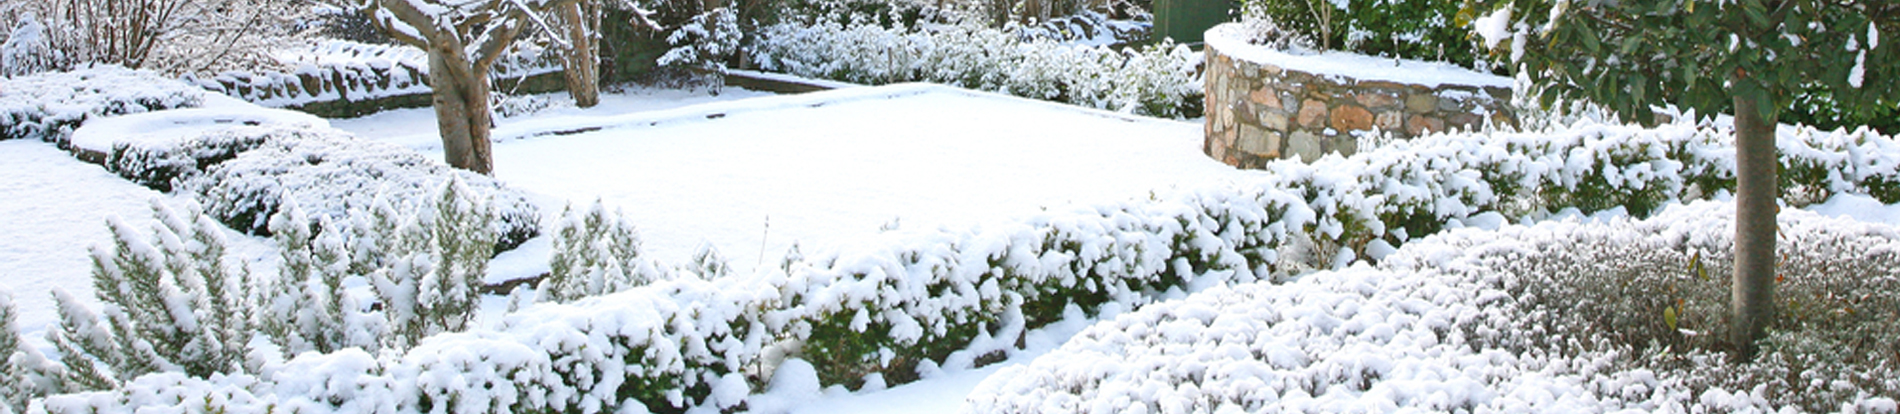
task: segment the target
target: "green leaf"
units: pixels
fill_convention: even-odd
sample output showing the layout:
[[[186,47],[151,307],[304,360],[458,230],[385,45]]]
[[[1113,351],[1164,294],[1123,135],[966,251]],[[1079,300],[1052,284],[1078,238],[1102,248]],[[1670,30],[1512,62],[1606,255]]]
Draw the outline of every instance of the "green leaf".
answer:
[[[1678,316],[1675,306],[1672,305],[1665,308],[1663,316],[1666,324],[1671,330],[1678,329]]]

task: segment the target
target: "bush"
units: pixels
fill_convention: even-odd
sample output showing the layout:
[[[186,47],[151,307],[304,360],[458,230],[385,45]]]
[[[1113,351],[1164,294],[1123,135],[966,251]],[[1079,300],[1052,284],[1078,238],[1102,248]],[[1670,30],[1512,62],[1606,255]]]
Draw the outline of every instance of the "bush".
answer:
[[[0,139],[37,139],[60,144],[63,148],[70,133],[89,118],[176,108],[196,107],[202,104],[204,92],[185,84],[145,71],[136,71],[114,66],[96,66],[68,72],[51,72],[0,79],[0,123]]]
[[[1459,15],[1462,2],[1455,0],[1377,0],[1357,1],[1329,0],[1248,0],[1242,5],[1244,17],[1268,20],[1283,28],[1298,32],[1322,48],[1376,56],[1446,62],[1468,67],[1479,64],[1476,43],[1468,38],[1468,31],[1464,23],[1468,18]]]
[[[1727,365],[1708,349],[1685,346],[1684,337],[1718,341],[1725,337],[1706,328],[1723,314],[1692,304],[1688,315],[1667,310],[1698,302],[1725,303],[1726,290],[1692,288],[1686,285],[1705,282],[1687,265],[1692,251],[1727,245],[1733,208],[1709,201],[1669,209],[1651,221],[1586,224],[1570,220],[1494,231],[1454,231],[1407,246],[1376,268],[1366,266],[1308,274],[1283,285],[1256,283],[1214,290],[1155,305],[1092,326],[1054,352],[991,376],[971,396],[972,412],[1076,412],[1177,411],[1388,411],[1406,408],[1440,411],[1775,411],[1891,411],[1899,382],[1894,363],[1900,356],[1890,339],[1900,334],[1900,279],[1892,267],[1900,230],[1795,211],[1784,214],[1783,228],[1792,240],[1780,250],[1789,260],[1782,298],[1808,306],[1786,306],[1759,363]],[[1843,273],[1841,259],[1873,259]]]
[[[271,235],[267,220],[287,201],[292,199],[311,216],[325,216],[339,220],[347,217],[349,208],[368,209],[378,196],[400,201],[420,199],[454,175],[481,198],[492,198],[496,210],[494,252],[510,250],[538,233],[537,210],[521,192],[507,188],[491,178],[446,167],[408,149],[392,144],[362,139],[334,130],[279,127],[237,127],[213,133],[228,135],[181,142],[184,147],[171,152],[181,154],[226,154],[244,146],[256,146],[179,181],[178,189],[200,198],[207,212],[234,229],[256,235]]]
[[[870,22],[819,19],[813,22],[788,22],[760,28],[760,40],[749,46],[753,60],[762,68],[801,76],[867,84],[882,84],[919,81],[933,82],[1030,98],[1160,117],[1189,118],[1201,116],[1203,100],[1198,68],[1201,59],[1184,46],[1167,43],[1119,50],[1103,47],[1066,45],[1043,39],[1022,41],[1010,31],[990,29],[968,24],[928,26],[914,31],[902,25],[889,29]]]

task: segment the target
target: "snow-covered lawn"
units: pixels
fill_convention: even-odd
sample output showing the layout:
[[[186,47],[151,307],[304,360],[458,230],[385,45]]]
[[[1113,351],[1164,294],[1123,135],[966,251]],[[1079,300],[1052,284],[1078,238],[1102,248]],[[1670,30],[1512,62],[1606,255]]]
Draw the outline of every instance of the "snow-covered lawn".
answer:
[[[572,111],[499,125],[495,177],[513,186],[550,196],[542,211],[560,212],[564,203],[584,204],[596,199],[623,210],[641,232],[645,248],[666,263],[684,263],[701,243],[711,243],[742,274],[760,263],[776,263],[795,241],[805,253],[859,240],[892,225],[907,229],[965,229],[1072,203],[1086,205],[1140,198],[1174,187],[1206,185],[1245,175],[1200,154],[1201,124],[1137,117],[928,84],[906,84],[702,104],[643,113],[618,113],[609,108]],[[415,139],[413,132],[433,125],[432,113],[416,111],[332,122],[363,137],[389,139],[439,157],[438,142]],[[598,129],[569,136],[534,133]],[[748,93],[729,89],[721,98]],[[393,131],[403,124],[408,134]]]

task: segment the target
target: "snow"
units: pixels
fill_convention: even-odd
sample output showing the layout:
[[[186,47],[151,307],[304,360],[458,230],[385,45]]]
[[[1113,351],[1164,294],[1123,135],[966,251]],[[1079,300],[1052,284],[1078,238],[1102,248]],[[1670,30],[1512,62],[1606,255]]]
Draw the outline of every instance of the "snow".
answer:
[[[1447,84],[1486,87],[1510,88],[1514,82],[1509,78],[1481,73],[1446,63],[1382,58],[1337,51],[1328,51],[1315,54],[1300,54],[1253,45],[1247,42],[1249,36],[1244,25],[1229,22],[1209,29],[1204,37],[1207,45],[1233,58],[1318,75],[1330,75],[1365,81],[1385,81],[1436,88]]]
[[[685,263],[700,243],[707,240],[731,259],[734,270],[744,275],[761,263],[775,263],[795,241],[804,249],[842,245],[877,233],[889,223],[901,229],[966,228],[1074,203],[1089,204],[1147,197],[1152,191],[1224,181],[1236,173],[1199,153],[1201,125],[1115,114],[926,84],[904,84],[706,104],[651,112],[607,115],[578,111],[503,124],[496,129],[496,177],[512,186],[580,205],[596,198],[624,211],[639,229],[646,249],[666,263]],[[412,146],[438,158],[435,139],[377,132],[399,124],[384,120],[333,120],[339,128]],[[535,136],[553,130],[603,129],[571,135]],[[433,123],[420,112],[401,122]],[[542,211],[561,211],[562,204],[543,205]]]
[[[707,240],[744,270],[772,263],[792,244],[837,266],[773,278],[786,290],[763,289],[751,279],[679,280],[569,305],[541,305],[491,321],[476,332],[433,337],[395,363],[357,350],[272,362],[263,377],[193,379],[167,374],[140,378],[127,402],[160,405],[208,397],[247,413],[278,397],[287,409],[394,411],[408,386],[473,411],[521,401],[611,403],[614,396],[545,376],[554,364],[589,375],[644,369],[643,375],[682,374],[714,391],[700,408],[732,407],[742,397],[758,412],[903,412],[956,410],[966,395],[992,393],[1050,364],[1088,374],[1260,378],[1248,365],[1225,362],[1258,350],[1266,372],[1290,371],[1332,379],[1363,380],[1368,371],[1384,379],[1368,389],[1300,388],[1289,380],[1198,386],[1176,381],[1153,387],[1102,387],[1101,392],[1151,399],[1163,410],[1186,407],[1199,394],[1274,389],[1289,408],[1383,411],[1487,403],[1507,411],[1598,407],[1577,379],[1543,372],[1505,355],[1472,351],[1432,331],[1486,316],[1466,311],[1497,296],[1361,267],[1273,286],[1216,287],[1232,269],[1184,289],[1214,291],[1115,317],[1123,303],[1111,303],[1081,341],[1070,337],[1090,324],[1079,313],[1042,330],[978,336],[971,350],[1007,348],[1020,333],[1028,347],[998,365],[972,369],[970,352],[924,365],[924,381],[885,388],[879,376],[862,392],[820,388],[811,365],[790,358],[765,390],[751,390],[736,375],[698,371],[728,354],[763,355],[765,344],[739,342],[728,329],[751,304],[796,297],[809,307],[904,301],[905,310],[872,314],[905,338],[927,337],[943,323],[910,314],[975,309],[953,300],[1000,297],[994,283],[922,302],[903,279],[960,252],[969,258],[1003,257],[1011,268],[1055,269],[1101,256],[1139,256],[1141,222],[1183,205],[1256,215],[1230,203],[1264,203],[1271,195],[1233,192],[1234,187],[1316,188],[1324,195],[1272,219],[1282,228],[1252,229],[1243,217],[1229,233],[1285,233],[1287,225],[1316,224],[1320,234],[1343,235],[1342,218],[1415,201],[1464,237],[1483,238],[1487,231],[1524,231],[1501,213],[1470,213],[1496,197],[1469,169],[1495,168],[1524,176],[1527,184],[1600,181],[1615,189],[1680,191],[1686,167],[1733,164],[1706,132],[1679,123],[1654,130],[1588,123],[1562,131],[1439,137],[1353,158],[1330,157],[1313,165],[1277,164],[1275,174],[1234,171],[1199,154],[1202,126],[1069,107],[932,85],[894,85],[782,97],[729,89],[718,98],[677,91],[608,95],[600,108],[559,108],[525,118],[503,119],[496,135],[497,179],[539,194],[544,214],[597,200],[626,211],[663,263],[682,263]],[[0,215],[29,219],[0,222],[0,276],[19,299],[28,338],[53,320],[45,291],[60,287],[92,305],[85,246],[110,240],[100,222],[122,216],[135,231],[150,226],[146,199],[183,202],[134,185],[39,142],[0,141],[0,201]],[[1820,161],[1855,180],[1892,172],[1893,141],[1783,130],[1781,146],[1787,156]],[[430,111],[421,108],[331,123],[439,157]],[[1074,348],[1103,353],[1136,334],[1172,341],[1227,341],[1218,346],[1169,347],[1152,342],[1155,353],[1109,365],[1073,362]],[[1813,206],[1815,212],[1867,221],[1900,222],[1900,208],[1847,193]],[[1025,228],[1048,228],[1058,235],[1087,235],[1077,253],[1049,250],[1037,258],[1008,254],[1015,237],[1041,237]],[[545,271],[551,243],[542,238],[496,260],[490,274]],[[1627,208],[1615,207],[1578,221],[1575,209],[1535,218],[1571,227],[1626,222]],[[1668,206],[1670,232],[1719,225],[1723,217]],[[1712,406],[1748,408],[1760,393],[1713,390],[1697,399]],[[636,366],[608,352],[645,341],[658,344],[649,356],[668,364]],[[1368,255],[1425,258],[1435,252],[1377,241]],[[1645,388],[1657,380],[1634,372],[1606,383]],[[1678,146],[1698,161],[1687,166],[1664,158],[1663,149]],[[118,401],[91,393],[62,403],[110,406]],[[1197,248],[1219,248],[1225,239],[1194,237]],[[192,120],[200,112],[184,111],[157,124]],[[1355,258],[1344,251],[1324,261],[1343,266]],[[889,257],[907,253],[923,259],[893,265]],[[802,308],[778,316],[799,318],[823,309]],[[553,384],[518,396],[507,388]],[[1892,399],[1872,399],[1863,407],[1892,407]],[[863,281],[824,277],[856,272]],[[1117,400],[1083,401],[1116,409]],[[1508,154],[1503,144],[1535,149]],[[1228,307],[1237,301],[1270,305]],[[664,322],[662,315],[693,315]]]
[[[253,105],[208,105],[204,107],[125,115],[94,120],[73,131],[70,144],[78,148],[110,155],[115,146],[124,145],[140,148],[158,148],[176,145],[181,140],[196,138],[214,130],[235,126],[290,126],[308,128],[328,128],[328,121],[302,112],[257,107]]]

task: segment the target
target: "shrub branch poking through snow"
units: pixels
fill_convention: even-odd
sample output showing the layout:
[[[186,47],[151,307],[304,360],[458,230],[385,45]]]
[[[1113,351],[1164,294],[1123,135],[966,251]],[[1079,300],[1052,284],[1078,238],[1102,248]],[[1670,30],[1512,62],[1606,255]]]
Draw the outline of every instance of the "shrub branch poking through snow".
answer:
[[[553,230],[553,254],[550,259],[550,274],[538,285],[542,301],[568,302],[582,298],[618,292],[670,278],[659,264],[642,257],[640,242],[635,229],[617,210],[611,212],[597,199],[588,209],[578,210],[570,206]]]

